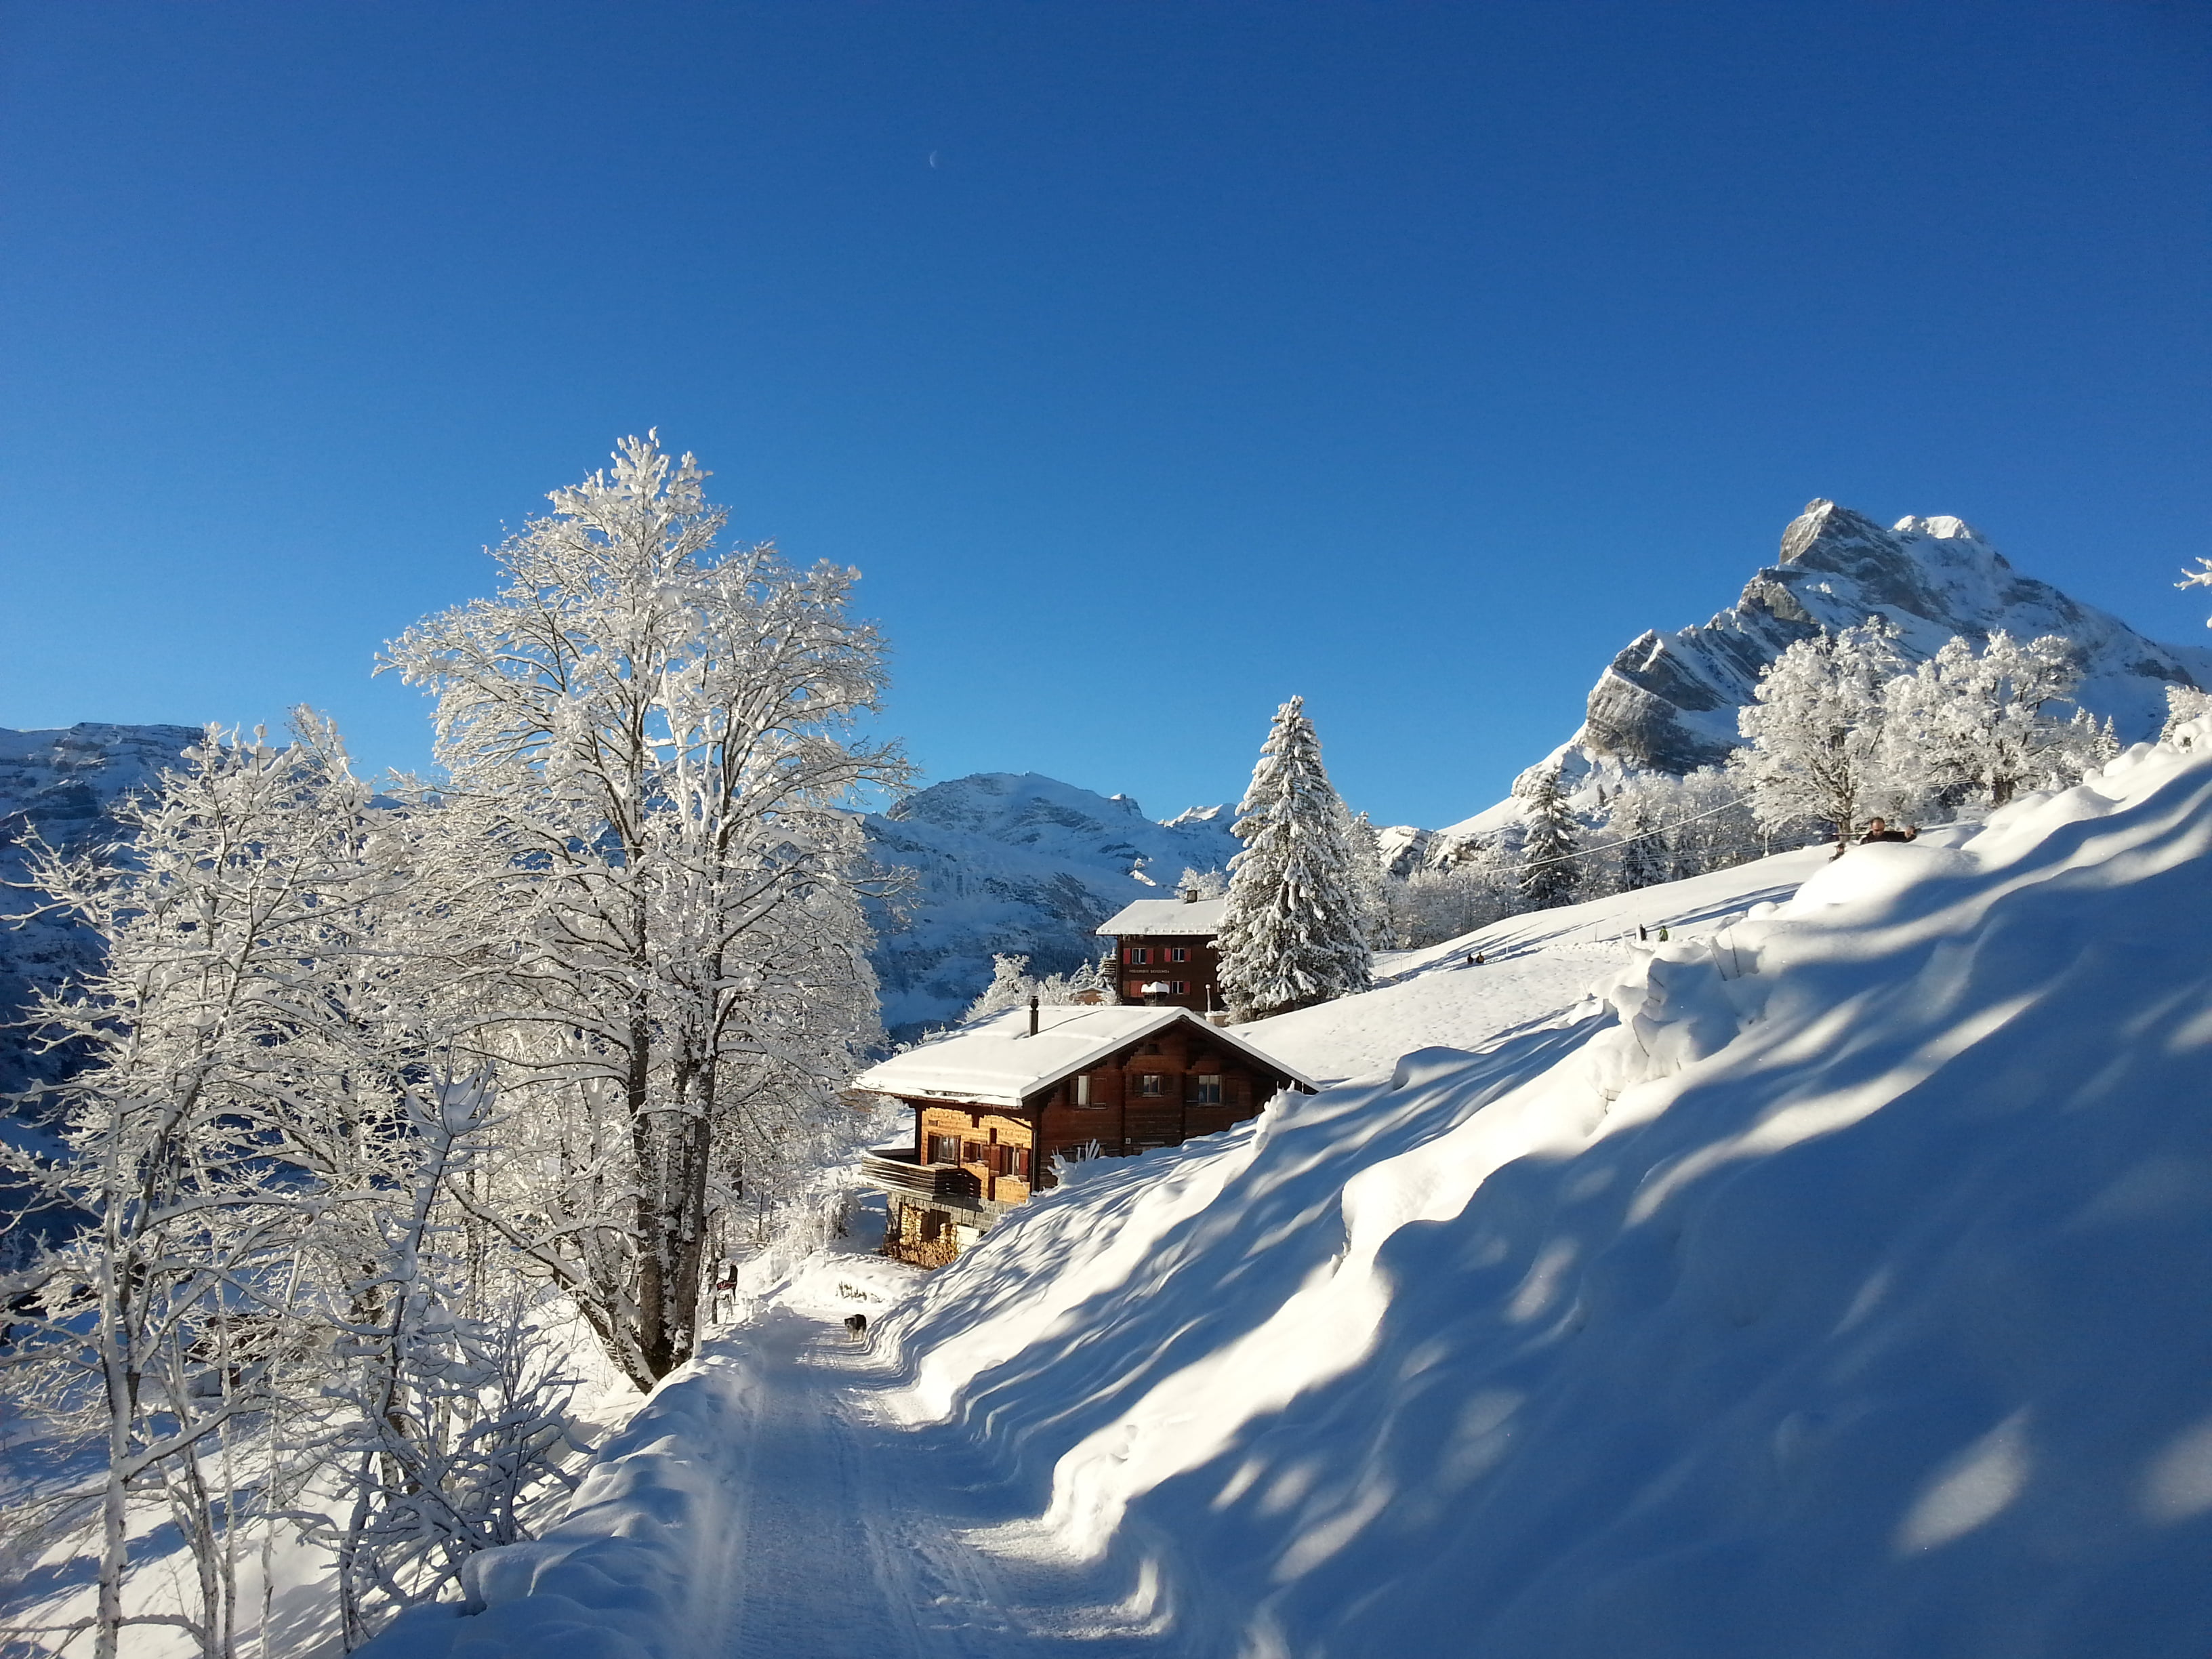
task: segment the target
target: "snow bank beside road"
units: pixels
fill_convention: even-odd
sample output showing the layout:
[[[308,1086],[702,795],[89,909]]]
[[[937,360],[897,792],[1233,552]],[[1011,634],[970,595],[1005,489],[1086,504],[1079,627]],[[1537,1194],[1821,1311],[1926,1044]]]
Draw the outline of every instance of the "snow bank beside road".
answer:
[[[723,1522],[732,1492],[750,1378],[738,1356],[716,1350],[663,1384],[602,1452],[558,1523],[538,1540],[484,1552],[473,1559],[465,1576],[471,1604],[440,1603],[408,1611],[359,1652],[372,1659],[688,1659],[696,1650],[698,1631],[714,1622],[720,1563],[729,1547]]]
[[[1394,1027],[1413,1042],[1452,1028],[1449,985],[1496,998],[1511,975],[1430,974],[1294,1018],[1361,1034],[1360,1080],[1288,1103],[1256,1126],[1091,1175],[1006,1225],[886,1325],[915,1371],[914,1410],[963,1420],[1060,1545],[1160,1583],[1176,1651],[1261,1656],[1481,1651],[1487,1659],[1826,1659],[1826,1656],[2197,1656],[2212,1631],[2212,762],[2138,748],[2079,788],[2016,804],[1961,847],[1865,848],[1817,875],[1795,900],[1620,958],[1588,1012],[1488,1043],[1409,1054],[1385,1079],[1369,1065]]]

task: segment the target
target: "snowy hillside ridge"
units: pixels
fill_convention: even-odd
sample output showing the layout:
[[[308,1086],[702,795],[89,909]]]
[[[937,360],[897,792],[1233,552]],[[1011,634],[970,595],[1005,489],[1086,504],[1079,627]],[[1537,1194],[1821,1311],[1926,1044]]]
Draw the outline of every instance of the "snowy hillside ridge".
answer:
[[[127,795],[150,790],[203,734],[198,728],[84,722],[65,729],[0,731],[0,1094],[20,1089],[44,1072],[16,1032],[5,1029],[25,1008],[33,987],[56,983],[88,964],[88,937],[69,922],[44,918],[23,922],[38,901],[18,884],[27,880],[27,846],[33,835],[58,849],[79,853],[111,842],[123,833],[113,810]]]
[[[2021,799],[1942,844],[1863,848],[1819,870],[1794,896],[1643,948],[1624,940],[1595,999],[1466,1049],[1419,1048],[1379,1075],[1290,1101],[1232,1134],[1097,1167],[1009,1220],[884,1324],[904,1358],[914,1417],[959,1422],[1043,1525],[1002,1547],[1072,1552],[1160,1584],[1175,1651],[1263,1656],[1481,1652],[1489,1659],[1788,1659],[1845,1655],[2081,1658],[2199,1653],[2212,1623],[2212,1118],[2201,1109],[2212,1043],[2212,725],[2192,755],[2139,745],[2077,788]],[[1411,977],[1299,1018],[1356,1024],[1442,979],[1474,1000],[1500,982],[1437,957]],[[1668,901],[1661,889],[1612,900],[1624,925]]]
[[[985,773],[938,784],[865,821],[871,854],[880,865],[912,871],[915,886],[895,906],[878,908],[875,962],[883,992],[884,1025],[898,1036],[952,1020],[991,981],[994,954],[1026,954],[1035,975],[1067,972],[1097,956],[1103,944],[1092,933],[1098,924],[1134,900],[1167,896],[1184,867],[1223,868],[1237,849],[1226,807],[1193,808],[1163,823],[1152,821],[1127,795],[1105,796],[1039,775]]]
[[[1735,605],[1699,625],[1668,633],[1649,630],[1617,655],[1589,692],[1583,726],[1516,784],[1513,797],[1439,834],[1444,843],[1518,821],[1519,798],[1534,773],[1559,768],[1566,788],[1644,770],[1679,775],[1722,760],[1738,743],[1735,711],[1750,702],[1761,670],[1796,641],[1883,614],[1899,628],[1902,654],[1917,663],[1957,634],[1978,643],[1999,629],[2022,641],[2055,633],[2075,642],[2085,669],[2077,701],[2098,716],[2115,718],[2124,741],[2150,739],[2164,720],[2166,686],[2212,682],[2212,650],[2157,644],[2110,614],[2075,600],[2049,584],[2022,575],[1978,532],[1955,517],[1904,517],[1889,530],[1832,501],[1816,500],[1784,531],[1778,562],[1753,574]]]

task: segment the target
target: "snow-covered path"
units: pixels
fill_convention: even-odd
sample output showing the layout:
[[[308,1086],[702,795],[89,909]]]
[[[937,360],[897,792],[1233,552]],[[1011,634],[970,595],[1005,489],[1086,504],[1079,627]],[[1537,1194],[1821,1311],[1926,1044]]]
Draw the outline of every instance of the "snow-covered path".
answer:
[[[1012,1519],[980,1507],[1005,1495],[962,1455],[955,1437],[900,1424],[882,1403],[893,1379],[872,1352],[831,1321],[777,1305],[712,1345],[749,1372],[749,1415],[734,1427],[741,1450],[732,1468],[734,1488],[721,1574],[702,1591],[722,1603],[705,1621],[725,1642],[700,1650],[732,1659],[1012,1659],[1066,1651],[1073,1640],[1099,1658],[1158,1651],[1140,1619],[1089,1601],[1065,1570],[984,1555],[963,1534]]]

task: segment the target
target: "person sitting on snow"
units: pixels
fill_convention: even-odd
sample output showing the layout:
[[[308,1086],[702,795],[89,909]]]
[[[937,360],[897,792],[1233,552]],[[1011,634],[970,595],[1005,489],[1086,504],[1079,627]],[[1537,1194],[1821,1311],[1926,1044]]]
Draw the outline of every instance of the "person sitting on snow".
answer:
[[[1887,828],[1885,818],[1876,816],[1869,820],[1867,830],[1860,838],[1860,845],[1881,842],[1908,842],[1916,839],[1920,830],[1917,825],[1902,830]]]

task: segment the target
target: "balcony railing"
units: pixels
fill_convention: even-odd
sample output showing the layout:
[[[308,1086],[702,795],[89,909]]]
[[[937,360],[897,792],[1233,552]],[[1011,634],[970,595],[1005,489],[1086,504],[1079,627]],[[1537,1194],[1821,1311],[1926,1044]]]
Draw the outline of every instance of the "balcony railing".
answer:
[[[957,1165],[920,1164],[912,1148],[895,1147],[864,1151],[860,1162],[864,1180],[884,1191],[910,1199],[971,1206],[981,1200],[981,1184],[975,1174]]]

